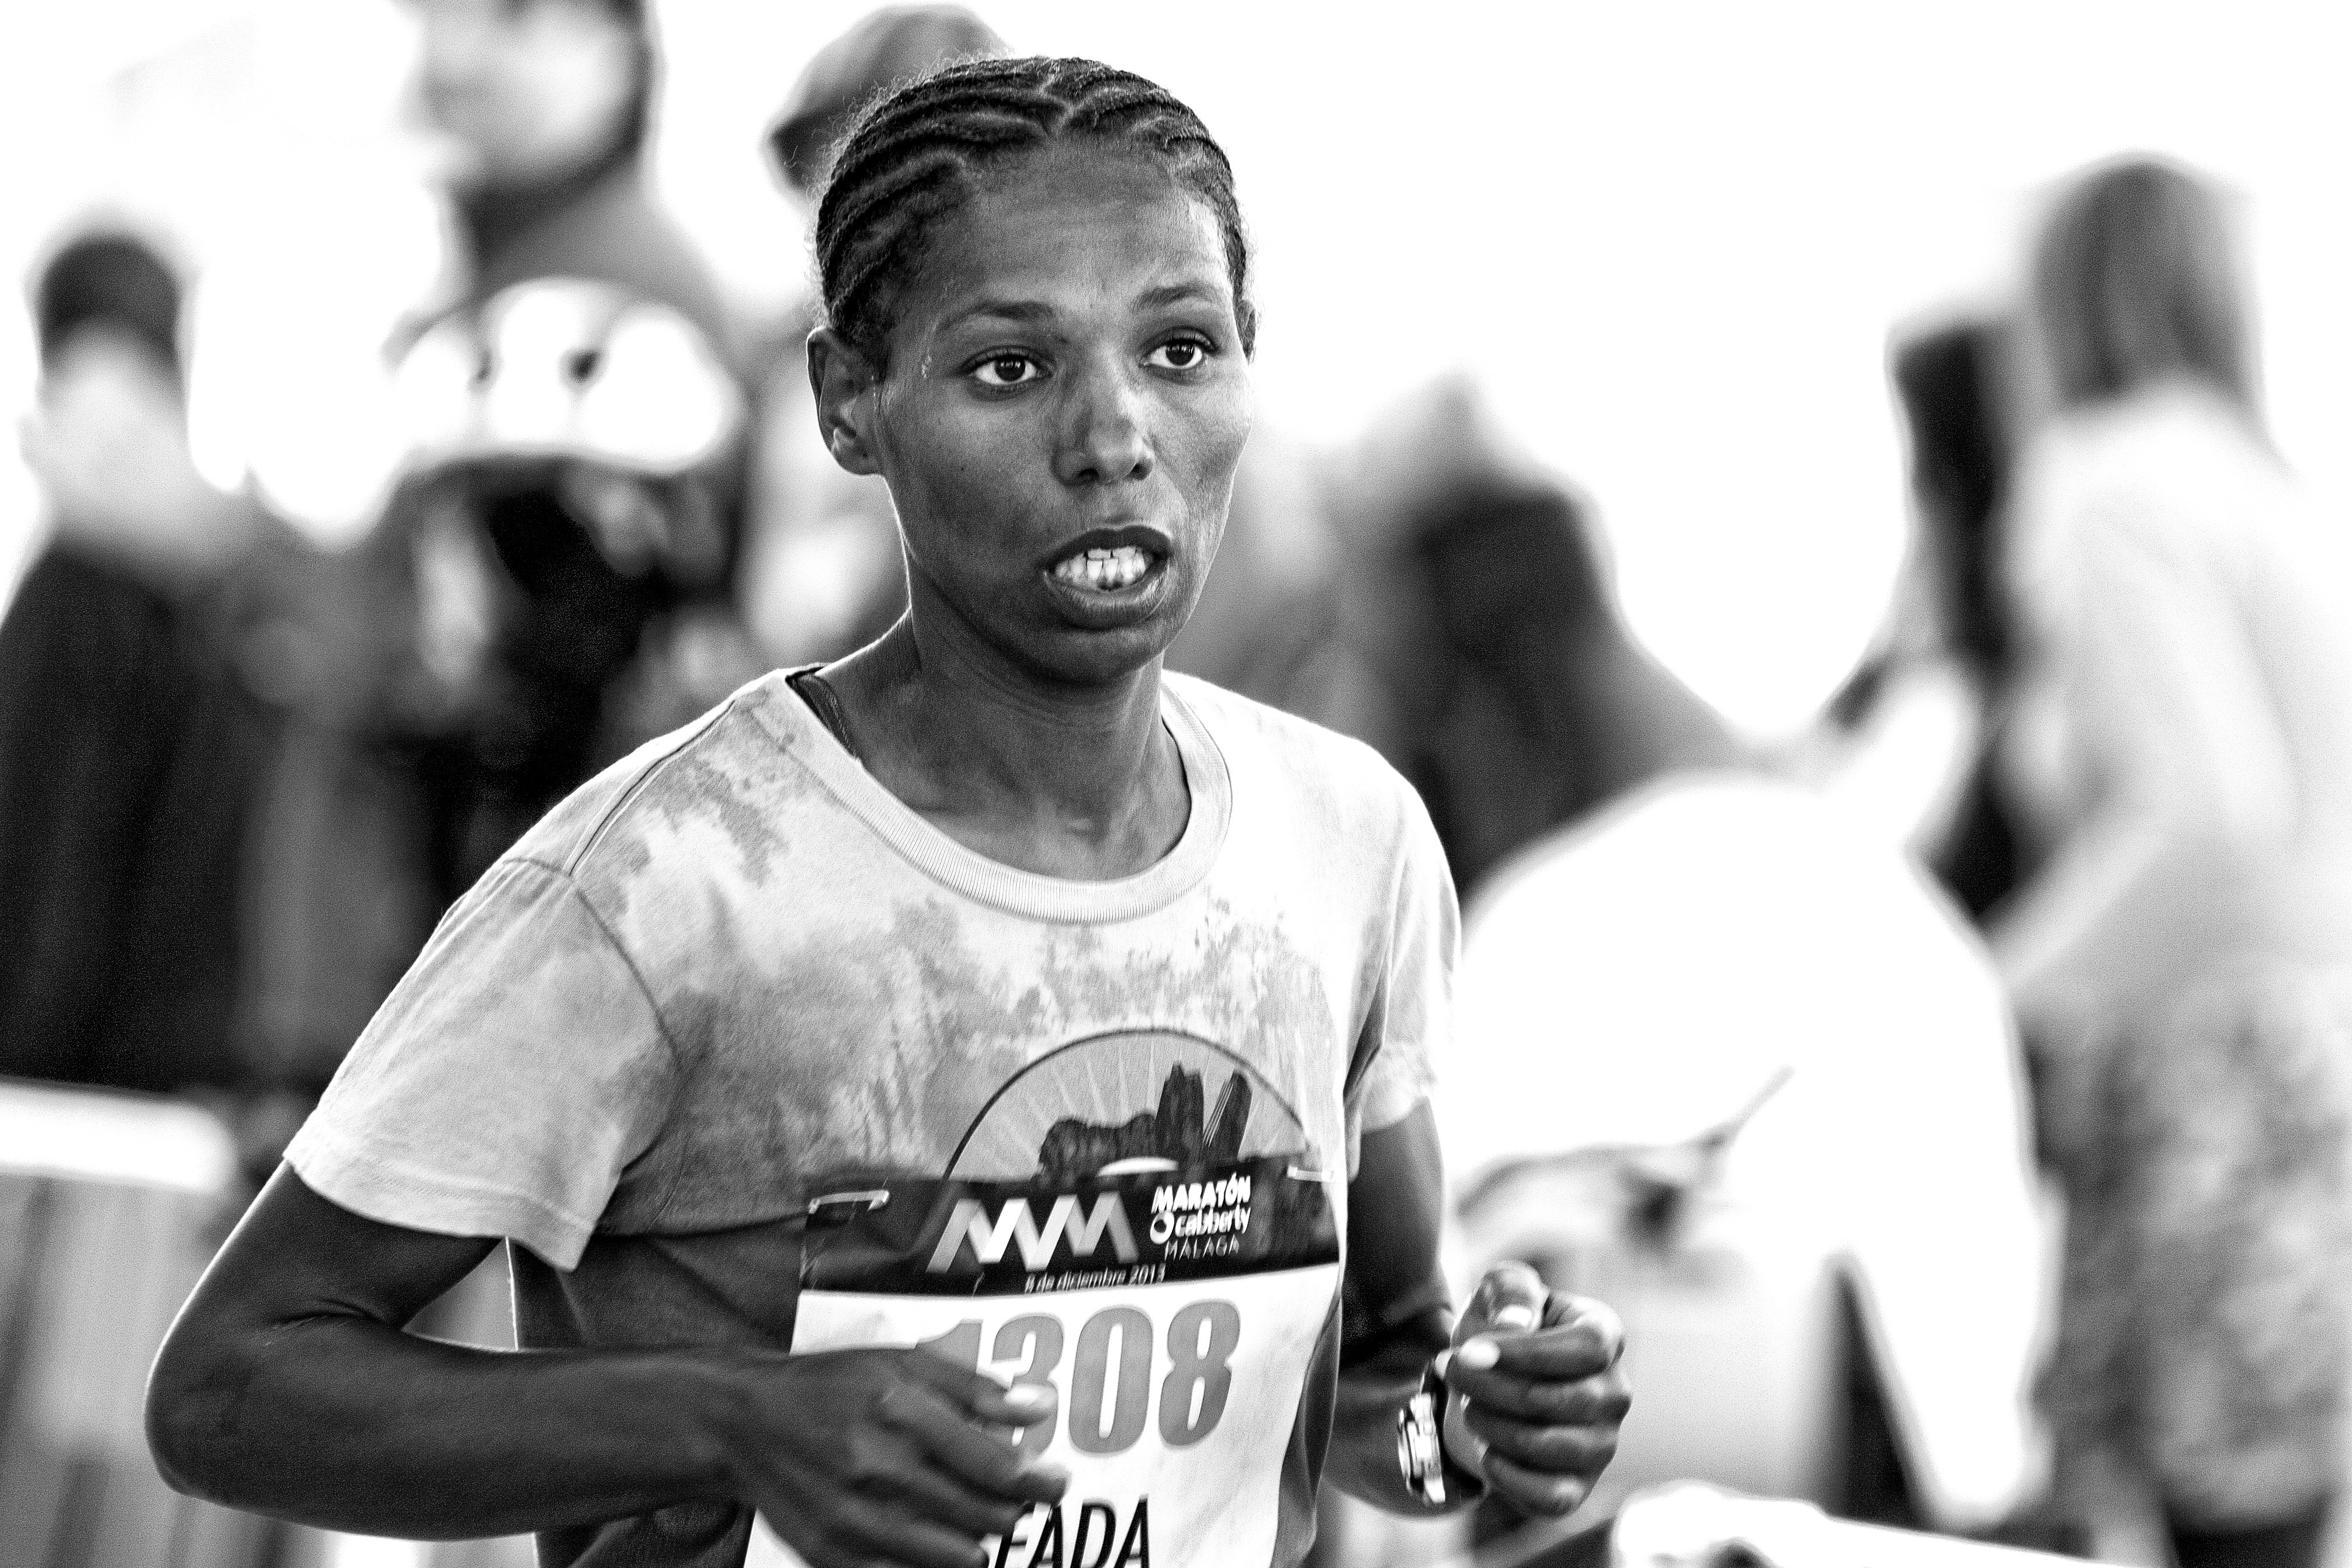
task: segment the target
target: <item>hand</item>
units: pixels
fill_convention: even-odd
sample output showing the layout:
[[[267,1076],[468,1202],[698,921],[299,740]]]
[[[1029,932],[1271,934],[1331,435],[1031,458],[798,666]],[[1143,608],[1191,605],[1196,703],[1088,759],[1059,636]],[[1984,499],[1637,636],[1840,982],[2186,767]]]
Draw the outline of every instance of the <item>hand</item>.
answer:
[[[924,1350],[893,1348],[797,1354],[776,1362],[754,1389],[747,1425],[730,1435],[738,1496],[756,1506],[769,1525],[814,1568],[883,1563],[929,1568],[977,1568],[987,1562],[980,1539],[1006,1531],[1034,1505],[1059,1500],[1070,1479],[1058,1466],[1027,1461],[1005,1433],[1052,1417],[1051,1395],[1024,1386],[1009,1389]]]
[[[1443,1436],[1450,1458],[1484,1478],[1491,1490],[1529,1514],[1564,1516],[1580,1505],[1612,1457],[1632,1395],[1618,1363],[1623,1345],[1623,1328],[1611,1309],[1596,1300],[1549,1291],[1526,1264],[1505,1263],[1487,1271],[1460,1320],[1443,1371],[1450,1394]]]

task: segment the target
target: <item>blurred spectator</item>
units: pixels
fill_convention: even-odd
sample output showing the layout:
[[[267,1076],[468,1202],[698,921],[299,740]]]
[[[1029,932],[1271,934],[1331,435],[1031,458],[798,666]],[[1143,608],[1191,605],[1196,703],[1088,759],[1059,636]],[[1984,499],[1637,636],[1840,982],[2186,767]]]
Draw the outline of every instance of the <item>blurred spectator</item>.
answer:
[[[2015,817],[1997,761],[2013,675],[2015,634],[2000,574],[1998,525],[2009,482],[2009,439],[1997,402],[2005,370],[2008,332],[2000,322],[1981,319],[1953,323],[1903,342],[1895,351],[1891,373],[1910,437],[1910,475],[1916,522],[1915,554],[1939,654],[1965,684],[1972,720],[1958,795],[1926,847],[1928,867],[1978,923],[2017,886],[2025,869]]]
[[[1891,356],[1891,380],[1907,439],[1913,531],[1890,620],[1861,666],[1827,704],[1824,718],[1842,756],[1839,788],[1851,789],[1853,770],[1874,766],[1872,752],[1926,743],[1935,749],[1925,790],[1904,803],[1917,809],[1907,840],[1965,911],[1979,925],[2025,874],[2024,849],[1999,752],[2013,683],[2015,632],[2000,561],[1998,522],[2010,484],[2011,437],[2000,403],[2013,333],[1996,317],[1971,315],[1897,335]]]
[[[814,300],[784,324],[760,382],[756,437],[749,485],[748,553],[743,600],[747,616],[767,656],[783,666],[833,659],[871,641],[897,619],[905,605],[905,584],[895,513],[880,478],[848,474],[835,463],[819,435],[804,357],[805,336],[818,324]],[[768,134],[769,159],[783,188],[813,224],[835,146],[864,103],[897,80],[929,73],[955,59],[1003,54],[1004,44],[978,16],[959,5],[912,5],[878,8],[820,50],[803,69]]]
[[[411,381],[462,342],[488,359],[484,395],[608,420],[625,405],[646,428],[529,429],[489,413],[462,462],[429,461],[430,484],[414,484],[394,503],[396,548],[414,551],[425,665],[447,674],[451,615],[493,620],[499,678],[473,689],[471,719],[506,736],[472,735],[467,763],[438,751],[431,766],[436,871],[451,898],[545,806],[628,746],[697,715],[759,669],[731,602],[741,547],[743,447],[732,429],[740,390],[707,378],[740,375],[743,343],[702,258],[649,196],[645,168],[657,79],[656,45],[645,0],[416,0],[425,32],[419,93],[429,120],[458,144],[452,193],[474,268],[470,291],[439,343],[411,350],[401,373]],[[479,524],[497,561],[490,578],[513,602],[453,609],[488,588],[457,586],[467,569],[433,521],[450,504]],[[715,437],[653,481],[633,444],[673,437],[682,424]],[[600,288],[526,284],[578,279]]]
[[[44,494],[52,536],[0,622],[0,1074],[154,1091],[236,1083],[243,859],[249,810],[272,743],[273,721],[232,669],[240,603],[236,576],[261,529],[245,504],[209,487],[191,462],[184,417],[179,279],[149,246],[125,234],[98,232],[68,242],[39,268],[32,290],[41,364],[38,401],[23,431],[24,452]]]
[[[1485,508],[1543,496],[1543,504],[1574,513],[1582,506],[1501,434],[1475,385],[1454,378],[1429,384],[1386,415],[1331,467],[1329,510],[1343,546],[1328,552],[1337,609],[1318,655],[1307,715],[1374,746],[1413,784],[1429,807],[1458,888],[1466,898],[1506,855],[1610,791],[1609,763],[1557,721],[1569,694],[1557,684],[1556,670],[1530,642],[1562,631],[1561,624],[1472,626],[1467,599],[1448,610],[1447,595],[1476,594],[1479,584],[1455,569],[1457,542],[1480,537]],[[1660,689],[1681,687],[1666,670],[1629,641],[1622,662],[1580,668],[1578,679],[1613,679]],[[1589,537],[1564,569],[1597,574],[1604,569]],[[1685,691],[1687,703],[1662,704],[1652,718],[1675,724],[1698,706]],[[1742,748],[1710,717],[1708,732],[1729,758]],[[1527,568],[1505,562],[1504,575],[1515,577]]]
[[[707,338],[669,306],[601,282],[552,278],[524,283],[440,321],[404,354],[394,385],[411,449],[406,469],[373,535],[347,555],[289,561],[270,653],[287,717],[257,833],[247,1050],[288,1093],[268,1163],[417,951],[441,911],[541,813],[604,763],[707,710],[754,670],[746,637],[722,606],[727,543],[722,507],[740,461],[740,393]]]
[[[704,259],[649,195],[645,166],[658,73],[656,44],[644,0],[413,0],[424,34],[418,89],[423,116],[451,143],[451,196],[470,271],[465,295],[477,304],[512,284],[541,277],[583,277],[609,282],[676,309],[730,356],[736,347],[730,320]]]
[[[465,263],[456,299],[427,303],[395,345],[409,438],[423,441],[373,537],[345,560],[317,563],[304,585],[298,717],[273,781],[260,863],[267,887],[255,1016],[263,1047],[301,1083],[321,1086],[449,900],[548,805],[614,754],[709,708],[759,668],[729,597],[740,542],[741,444],[732,437],[737,351],[732,321],[700,256],[649,195],[645,165],[657,71],[651,22],[638,0],[414,0],[423,38],[416,92],[423,120],[449,143],[448,184]],[[640,437],[613,426],[625,405],[653,443],[716,416],[731,431],[657,479],[601,462]]]
[[[1430,510],[1414,540],[1435,637],[1451,668],[1445,777],[1507,767],[1528,808],[1510,816],[1518,841],[1477,840],[1487,864],[1466,921],[1456,1036],[1439,1114],[1468,1267],[1520,1256],[1620,1307],[1641,1396],[1606,1489],[1689,1475],[1894,1521],[1979,1529],[2000,1521],[2032,1479],[2025,1403],[2039,1300],[2039,1223],[2030,1194],[2015,1047],[1990,963],[1946,904],[1896,851],[1853,829],[1807,790],[1763,773],[1724,721],[1633,643],[1579,508],[1556,489],[1516,481],[1464,489]]]
[[[856,113],[874,96],[898,81],[923,76],[956,60],[993,57],[1006,53],[1004,42],[972,11],[955,5],[886,5],[868,14],[818,52],[803,70],[767,135],[771,158],[782,180],[803,201],[812,201],[828,178],[833,153]]]
[[[755,671],[747,646],[730,618],[709,608],[723,585],[730,542],[723,510],[740,456],[741,395],[713,347],[688,319],[659,301],[585,279],[551,279],[520,284],[437,326],[406,355],[397,377],[416,444],[410,473],[394,496],[381,541],[414,597],[414,631],[397,720],[415,743],[436,902],[452,901],[541,813],[607,762],[703,712]]]
[[[2046,862],[1997,921],[1994,950],[2041,1065],[2042,1137],[2063,1175],[2068,1203],[2064,1310],[2050,1395],[2066,1495],[2095,1516],[2117,1519],[2131,1488],[2152,1489],[2181,1566],[2311,1563],[2336,1489],[2344,1373],[2345,1074],[2352,1068],[2352,566],[2340,521],[2314,515],[2263,432],[2245,304],[2220,196],[2198,176],[2164,162],[2134,157],[2085,172],[2060,197],[2032,252],[2029,325],[2038,400],[2051,408],[2021,459],[2006,568],[2019,615],[2021,701],[2004,750]]]

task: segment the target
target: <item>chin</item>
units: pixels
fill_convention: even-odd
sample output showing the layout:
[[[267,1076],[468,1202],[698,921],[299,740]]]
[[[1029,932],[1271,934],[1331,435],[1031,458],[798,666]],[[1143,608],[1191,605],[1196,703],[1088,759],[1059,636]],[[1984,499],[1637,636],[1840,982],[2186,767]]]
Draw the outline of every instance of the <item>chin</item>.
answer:
[[[1119,684],[1160,658],[1181,627],[1181,620],[1171,626],[1150,623],[1108,630],[1062,629],[1017,651],[1040,678],[1055,684],[1094,689]]]

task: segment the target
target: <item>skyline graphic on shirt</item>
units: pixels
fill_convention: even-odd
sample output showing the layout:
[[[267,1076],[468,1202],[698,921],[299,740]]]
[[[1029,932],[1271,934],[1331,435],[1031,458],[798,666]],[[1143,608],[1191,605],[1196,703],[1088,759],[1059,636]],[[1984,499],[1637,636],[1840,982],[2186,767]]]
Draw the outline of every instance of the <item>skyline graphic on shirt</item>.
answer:
[[[1303,1121],[1279,1092],[1239,1056],[1202,1039],[1169,1031],[1120,1031],[1086,1037],[1046,1054],[1007,1079],[974,1119],[942,1173],[950,1180],[1033,1180],[1053,1184],[1098,1176],[1155,1172],[1181,1173],[1279,1155],[1305,1159],[1312,1144]]]

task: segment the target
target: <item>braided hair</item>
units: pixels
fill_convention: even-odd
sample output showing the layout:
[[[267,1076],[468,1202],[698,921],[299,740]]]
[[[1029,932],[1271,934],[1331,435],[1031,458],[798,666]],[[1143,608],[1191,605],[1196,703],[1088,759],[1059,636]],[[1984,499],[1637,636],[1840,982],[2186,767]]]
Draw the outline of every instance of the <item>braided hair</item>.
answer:
[[[986,171],[1057,142],[1083,142],[1153,157],[1184,189],[1206,205],[1221,227],[1244,352],[1254,352],[1255,320],[1246,296],[1247,245],[1228,159],[1196,115],[1172,94],[1139,76],[1084,58],[1042,58],[973,59],[900,85],[871,102],[857,117],[840,147],[818,207],[814,246],[828,323],[859,352],[878,364],[898,297],[920,263],[929,237],[971,196]]]

